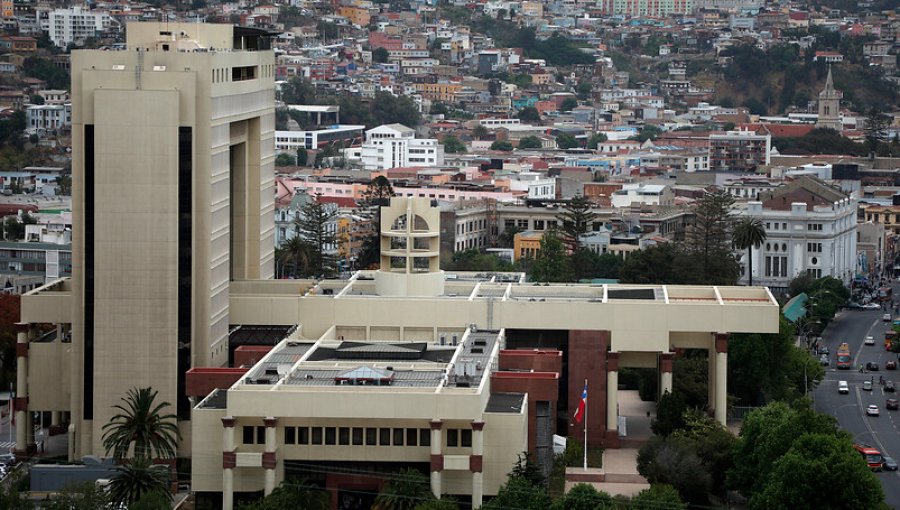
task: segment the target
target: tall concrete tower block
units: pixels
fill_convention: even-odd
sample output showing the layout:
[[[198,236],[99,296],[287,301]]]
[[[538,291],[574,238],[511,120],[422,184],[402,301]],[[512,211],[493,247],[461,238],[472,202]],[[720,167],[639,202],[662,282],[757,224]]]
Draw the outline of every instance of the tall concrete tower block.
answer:
[[[127,27],[126,49],[121,51],[82,50],[72,52],[73,232],[71,416],[75,439],[74,456],[105,453],[101,445],[102,428],[129,387],[153,387],[179,417],[185,439],[180,451],[189,453],[190,403],[185,394],[185,372],[192,367],[223,366],[228,358],[229,286],[233,280],[272,278],[274,263],[274,57],[267,32],[228,25],[181,23],[130,23]]]

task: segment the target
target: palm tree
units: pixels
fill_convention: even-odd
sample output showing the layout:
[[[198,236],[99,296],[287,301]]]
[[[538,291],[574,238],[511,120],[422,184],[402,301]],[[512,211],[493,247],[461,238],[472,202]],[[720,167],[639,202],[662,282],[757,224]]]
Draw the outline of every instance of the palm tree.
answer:
[[[244,503],[239,506],[239,510],[272,510],[293,508],[308,510],[327,510],[330,506],[330,500],[328,492],[324,489],[304,479],[297,480],[285,480],[269,495],[260,500],[250,503]]]
[[[276,257],[282,270],[281,272],[282,276],[288,268],[292,268],[294,276],[306,275],[310,274],[310,266],[312,263],[312,253],[310,244],[305,241],[299,234],[283,242],[281,247],[277,251]]]
[[[431,492],[428,478],[417,470],[408,468],[395,474],[379,493],[372,508],[374,510],[411,510],[419,504],[436,499]]]
[[[101,427],[104,431],[102,440],[107,453],[112,453],[114,459],[121,461],[127,457],[130,447],[134,444],[134,459],[166,458],[174,458],[180,434],[177,427],[177,417],[173,414],[163,414],[165,409],[172,405],[166,402],[155,403],[158,391],[149,388],[131,388],[123,400],[124,404],[113,406],[121,412],[112,417],[109,423]]]
[[[752,250],[761,246],[766,239],[767,235],[763,223],[759,218],[751,217],[742,218],[734,227],[733,232],[733,241],[735,246],[739,249],[747,249],[748,253],[748,285],[752,287]]]
[[[129,463],[118,466],[116,474],[110,479],[109,492],[114,503],[125,507],[129,507],[143,498],[151,494],[171,501],[171,494],[169,489],[171,472],[168,465],[153,465],[148,457],[138,457]]]

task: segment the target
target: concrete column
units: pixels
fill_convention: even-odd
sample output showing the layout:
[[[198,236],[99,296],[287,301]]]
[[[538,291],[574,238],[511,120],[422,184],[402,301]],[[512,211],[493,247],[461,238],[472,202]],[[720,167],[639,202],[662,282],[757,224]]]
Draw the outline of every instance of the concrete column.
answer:
[[[607,355],[607,416],[606,447],[617,447],[618,443],[618,402],[617,398],[618,388],[618,384],[619,352],[609,352]],[[589,414],[588,420],[592,419]],[[590,401],[590,393],[588,398]]]
[[[51,414],[51,421],[50,425],[53,426],[58,426],[62,424],[61,413],[60,411],[52,411]]]
[[[223,501],[223,510],[233,510],[234,506],[234,470],[236,463],[236,457],[234,441],[234,430],[235,420],[232,416],[222,417],[223,431]]]
[[[29,324],[23,323],[17,323],[17,332],[16,357],[17,361],[15,409],[16,437],[15,451],[17,455],[24,457],[28,451],[30,412],[28,411],[27,400],[28,343],[28,334]]]
[[[727,356],[728,334],[717,334],[715,342],[716,358],[716,367],[715,382],[716,380],[715,417],[716,421],[725,427],[727,420]]]
[[[716,360],[714,344],[715,344],[715,339],[713,339],[713,346],[708,351],[708,376],[707,380],[708,386],[708,409],[712,412],[715,408],[716,397],[715,384],[716,379],[715,376]]]
[[[660,395],[664,395],[667,391],[670,395],[673,391],[673,369],[674,353],[667,353],[669,352],[660,354]]]
[[[265,450],[262,461],[264,471],[264,494],[267,496],[271,494],[275,487],[275,479],[277,462],[276,455],[277,446],[276,439],[276,431],[277,419],[273,417],[267,417],[264,419],[265,431]]]
[[[472,453],[470,457],[470,470],[472,473],[472,508],[476,509],[481,507],[483,502],[483,429],[486,422],[480,421],[472,421],[472,428],[473,432]]]
[[[442,445],[443,441],[442,434],[442,420],[435,419],[430,421],[431,435],[431,442],[430,449],[431,453],[430,468],[431,490],[435,497],[440,498],[442,493],[442,480],[443,462]]]

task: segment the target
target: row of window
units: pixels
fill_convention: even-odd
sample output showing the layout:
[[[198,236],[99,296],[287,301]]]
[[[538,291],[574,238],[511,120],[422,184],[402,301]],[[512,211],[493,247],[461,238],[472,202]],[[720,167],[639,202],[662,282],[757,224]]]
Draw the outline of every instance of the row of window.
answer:
[[[291,427],[284,427],[284,444],[289,445],[398,446],[431,446],[431,430],[426,428],[390,428],[360,427]],[[444,431],[446,447],[472,447],[472,429],[448,429]],[[242,431],[242,444],[265,444],[265,426],[243,426]]]

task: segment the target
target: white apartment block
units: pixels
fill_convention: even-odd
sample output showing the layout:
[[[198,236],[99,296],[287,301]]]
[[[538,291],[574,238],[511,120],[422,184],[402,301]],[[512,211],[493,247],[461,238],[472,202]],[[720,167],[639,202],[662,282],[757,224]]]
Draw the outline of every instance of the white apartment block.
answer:
[[[366,142],[362,145],[361,152],[362,163],[366,170],[375,170],[402,167],[426,167],[443,165],[444,157],[444,148],[436,139],[416,139],[414,130],[400,124],[391,124],[377,127],[366,131]]]
[[[661,205],[674,205],[674,192],[669,186],[665,185],[639,183],[637,184],[626,184],[621,189],[614,192],[611,197],[611,203],[614,208],[630,207],[632,204]]]
[[[64,48],[73,43],[78,44],[82,43],[85,39],[105,30],[111,25],[112,19],[107,11],[98,11],[86,10],[78,5],[68,9],[55,9],[49,13],[49,37],[56,46]]]
[[[753,249],[752,263],[753,284],[770,287],[774,292],[786,290],[791,279],[805,273],[817,278],[831,276],[849,284],[856,270],[857,219],[857,200],[812,177],[806,176],[770,192],[761,192],[758,201],[750,201],[739,215],[759,218],[763,222],[767,236],[765,242],[757,249]],[[747,283],[747,250],[741,250],[737,254],[741,262],[741,282]]]
[[[26,132],[31,133],[38,133],[71,128],[71,104],[45,104],[43,105],[29,105],[26,109]]]
[[[516,192],[526,192],[528,199],[556,199],[556,180],[538,172],[521,172],[521,173],[510,176],[509,190]]]

